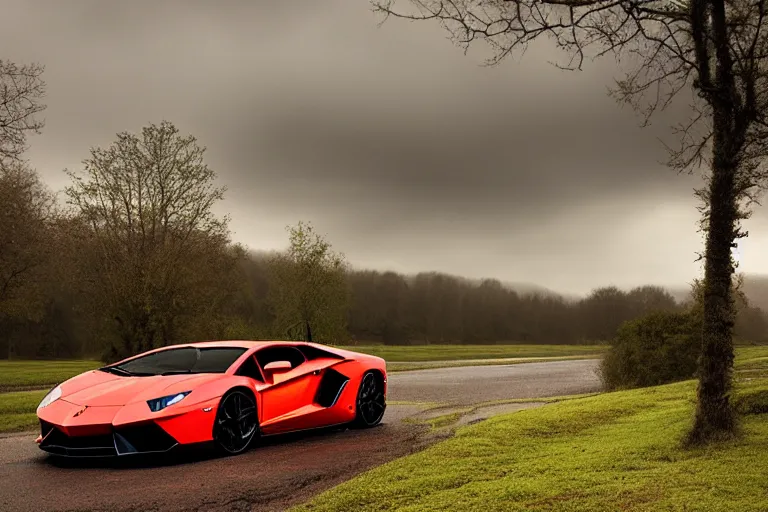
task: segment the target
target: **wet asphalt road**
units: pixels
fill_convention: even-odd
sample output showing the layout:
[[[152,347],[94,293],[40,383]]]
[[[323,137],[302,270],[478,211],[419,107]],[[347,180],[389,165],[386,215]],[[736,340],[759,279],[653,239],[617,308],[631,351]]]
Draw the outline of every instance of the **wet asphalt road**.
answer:
[[[391,394],[389,400],[451,403],[463,405],[495,400],[533,398],[577,394],[599,390],[599,379],[595,373],[599,360],[592,360],[574,360],[499,366],[486,366],[443,368],[395,373],[390,376]]]
[[[420,449],[430,441],[422,428],[399,420],[418,411],[419,407],[390,404],[381,426],[368,430],[323,431],[306,434],[271,438],[261,446],[237,457],[217,458],[204,449],[166,459],[123,463],[63,463],[45,455],[34,443],[35,434],[23,434],[0,437],[0,512],[93,510],[118,511],[189,510],[210,511],[229,510],[272,511],[283,510],[372,467]],[[389,401],[406,401],[468,404],[511,398],[533,398],[599,391],[599,380],[595,373],[598,360],[565,361],[497,366],[460,367],[396,373],[389,375]]]

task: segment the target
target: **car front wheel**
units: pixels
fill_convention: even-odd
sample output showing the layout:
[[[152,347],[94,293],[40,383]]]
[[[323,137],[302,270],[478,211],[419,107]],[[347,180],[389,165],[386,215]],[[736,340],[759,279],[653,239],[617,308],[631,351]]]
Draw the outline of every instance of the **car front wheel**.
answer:
[[[257,434],[259,429],[255,398],[250,393],[243,390],[235,389],[225,394],[219,404],[215,421],[213,437],[215,444],[220,451],[228,455],[236,455],[246,451]]]

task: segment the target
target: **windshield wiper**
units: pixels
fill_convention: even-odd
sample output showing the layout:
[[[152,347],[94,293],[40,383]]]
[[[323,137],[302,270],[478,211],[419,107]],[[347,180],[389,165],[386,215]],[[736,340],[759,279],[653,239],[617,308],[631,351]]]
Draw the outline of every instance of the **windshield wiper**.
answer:
[[[178,369],[180,370],[172,370],[166,371],[160,374],[162,376],[170,375],[183,374],[189,374],[193,373],[192,371],[188,369],[184,370]]]
[[[118,375],[127,376],[149,376],[153,374],[145,373],[132,372],[116,366],[107,366],[98,369],[102,371]]]

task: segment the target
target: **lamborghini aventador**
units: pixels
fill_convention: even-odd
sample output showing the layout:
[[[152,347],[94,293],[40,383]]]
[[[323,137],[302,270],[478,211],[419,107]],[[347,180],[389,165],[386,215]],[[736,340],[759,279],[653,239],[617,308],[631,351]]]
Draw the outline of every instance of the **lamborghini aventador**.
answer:
[[[381,422],[386,406],[387,381],[385,361],[378,357],[307,342],[219,341],[170,346],[150,351],[76,376],[56,386],[44,398],[36,410],[42,430],[36,441],[41,449],[55,455],[94,457],[167,452],[181,445],[211,442],[225,454],[239,454],[248,449],[258,437],[329,426],[372,427]]]

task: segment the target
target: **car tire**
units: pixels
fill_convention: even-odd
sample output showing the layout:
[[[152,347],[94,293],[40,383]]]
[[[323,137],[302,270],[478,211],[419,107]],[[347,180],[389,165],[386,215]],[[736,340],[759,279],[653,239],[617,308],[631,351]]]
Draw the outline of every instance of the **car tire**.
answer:
[[[259,423],[255,397],[250,391],[236,388],[226,393],[222,398],[219,403],[214,421],[213,438],[217,450],[224,455],[237,455],[246,451],[251,445],[253,441],[259,434]]]
[[[383,417],[386,407],[386,399],[384,393],[384,384],[383,379],[379,373],[371,371],[367,371],[362,377],[358,391],[356,401],[356,417],[351,426],[357,428],[370,428],[379,424]]]

